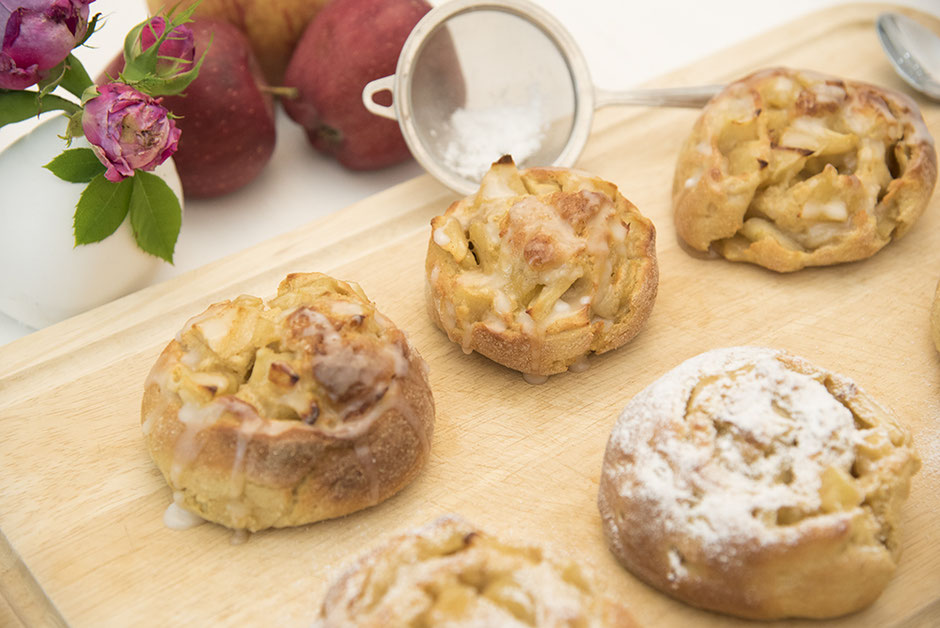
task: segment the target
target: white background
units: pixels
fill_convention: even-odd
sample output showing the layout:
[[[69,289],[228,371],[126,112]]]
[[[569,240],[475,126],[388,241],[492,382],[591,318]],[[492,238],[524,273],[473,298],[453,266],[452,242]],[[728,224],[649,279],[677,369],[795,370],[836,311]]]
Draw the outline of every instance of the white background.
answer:
[[[785,2],[756,2],[752,0],[661,0],[653,3],[628,0],[535,0],[564,23],[584,51],[595,83],[601,88],[627,88],[649,80],[696,59],[815,10],[842,3],[838,0],[789,0]],[[371,173],[347,172],[333,160],[317,153],[308,145],[303,131],[279,111],[277,120],[278,144],[273,158],[259,178],[244,189],[219,199],[186,202],[181,234],[177,245],[175,266],[165,266],[158,275],[157,282],[238,251],[347,206],[356,201],[422,173],[414,162]],[[96,0],[90,10],[104,14],[108,22],[88,43],[94,47],[76,51],[93,77],[120,51],[124,33],[146,17],[145,0]],[[29,328],[0,314],[0,345],[31,332]],[[0,151],[34,126],[35,120],[0,128]],[[902,3],[940,16],[940,0],[908,0]]]

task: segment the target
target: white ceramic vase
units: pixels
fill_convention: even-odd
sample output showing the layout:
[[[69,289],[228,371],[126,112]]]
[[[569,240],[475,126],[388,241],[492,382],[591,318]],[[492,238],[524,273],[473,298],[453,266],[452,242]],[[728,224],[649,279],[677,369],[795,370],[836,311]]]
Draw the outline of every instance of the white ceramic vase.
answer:
[[[128,219],[108,238],[90,245],[74,246],[72,225],[75,207],[85,185],[63,181],[43,167],[65,149],[64,135],[67,119],[63,116],[57,116],[43,122],[0,154],[0,311],[33,328],[45,327],[144,287],[150,283],[163,261],[140,250],[136,245]],[[182,189],[173,162],[170,158],[153,172],[164,179],[182,202]],[[82,137],[73,140],[72,147],[89,147]]]

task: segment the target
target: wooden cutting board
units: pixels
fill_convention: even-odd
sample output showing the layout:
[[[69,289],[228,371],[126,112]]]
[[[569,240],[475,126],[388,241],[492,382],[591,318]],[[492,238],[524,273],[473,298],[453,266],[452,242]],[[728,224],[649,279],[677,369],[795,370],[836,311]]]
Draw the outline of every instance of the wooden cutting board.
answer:
[[[865,262],[780,275],[749,265],[694,259],[678,248],[671,220],[670,187],[675,155],[697,112],[635,108],[603,110],[579,166],[612,181],[657,225],[661,283],[653,315],[636,340],[618,351],[594,359],[587,373],[558,375],[542,386],[530,386],[519,375],[476,355],[466,356],[429,323],[423,304],[423,260],[431,219],[455,198],[429,177],[415,179],[284,236],[0,347],[0,589],[18,616],[28,625],[309,625],[328,581],[346,562],[391,534],[424,523],[443,513],[458,512],[494,534],[552,546],[589,564],[611,594],[629,603],[638,619],[648,626],[731,625],[748,623],[694,609],[649,589],[622,569],[605,548],[595,501],[603,449],[618,412],[634,394],[676,364],[705,350],[728,345],[757,344],[784,348],[849,377],[894,410],[911,428],[924,462],[903,513],[904,553],[898,574],[878,601],[863,613],[829,623],[842,626],[938,625],[940,613],[940,362],[928,335],[928,311],[940,273],[940,192],[908,235]],[[172,496],[144,449],[138,422],[143,381],[157,354],[185,320],[213,302],[246,293],[269,296],[287,272],[314,270],[353,280],[405,331],[429,363],[438,416],[430,463],[417,480],[396,497],[367,511],[306,527],[255,533],[246,544],[232,545],[232,532],[212,524],[181,532],[163,527],[162,515]],[[885,6],[851,5],[815,14],[704,60],[657,83],[675,85],[728,81],[760,66],[783,65],[811,68],[909,91],[882,57],[872,20]],[[930,129],[940,139],[940,106],[919,100]],[[916,16],[940,33],[940,19]]]

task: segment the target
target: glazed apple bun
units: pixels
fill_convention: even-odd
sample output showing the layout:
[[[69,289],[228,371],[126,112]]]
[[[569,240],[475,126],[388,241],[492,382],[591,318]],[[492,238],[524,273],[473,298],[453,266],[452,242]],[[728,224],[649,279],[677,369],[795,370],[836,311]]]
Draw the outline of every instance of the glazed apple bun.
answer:
[[[426,261],[428,310],[434,322],[467,352],[476,351],[500,364],[530,375],[544,376],[565,371],[591,353],[602,353],[619,347],[635,336],[651,312],[658,283],[654,225],[609,182],[579,171],[551,168],[533,168],[519,171],[509,157],[503,157],[484,176],[478,192],[451,205],[442,216],[434,217]]]
[[[267,301],[247,295],[213,305],[187,322],[161,354],[146,380],[142,409],[142,426],[149,452],[174,493],[174,501],[188,511],[227,527],[252,531],[272,527],[294,526],[343,515],[381,502],[409,484],[427,460],[434,419],[434,406],[425,362],[409,344],[403,333],[370,302],[359,286],[316,273],[288,275],[279,285],[277,296]]]
[[[538,547],[508,543],[484,533],[457,516],[445,516],[421,528],[396,536],[349,567],[329,588],[314,626],[318,628],[360,627],[365,628],[446,626],[452,628],[498,627],[559,627],[564,626],[628,628],[636,625],[626,609],[597,593],[595,586],[577,564],[570,560],[550,555]]]
[[[729,85],[706,105],[681,149],[673,182],[674,218],[679,237],[693,250],[716,253],[730,260],[749,262],[780,272],[865,259],[905,234],[925,209],[937,179],[937,158],[933,140],[915,102],[906,95],[883,88],[807,71],[777,68],[759,71]]]
[[[667,594],[698,607],[753,619],[834,617],[861,609],[876,600],[896,569],[901,547],[898,534],[901,507],[909,492],[910,479],[920,466],[909,432],[887,411],[850,381],[782,351],[755,347],[736,347],[710,351],[684,362],[639,393],[625,408],[611,434],[604,457],[598,501],[604,532],[613,553],[634,575]]]

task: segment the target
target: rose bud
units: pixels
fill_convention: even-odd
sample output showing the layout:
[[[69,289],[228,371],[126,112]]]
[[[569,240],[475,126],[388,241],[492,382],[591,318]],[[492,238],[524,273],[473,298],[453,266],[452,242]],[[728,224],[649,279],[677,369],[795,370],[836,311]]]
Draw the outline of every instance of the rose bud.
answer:
[[[181,25],[172,29],[169,34],[160,45],[157,59],[156,72],[159,77],[170,78],[193,69],[195,56],[195,46],[193,33],[187,25]],[[141,50],[148,50],[163,35],[166,27],[166,20],[161,16],[155,16],[142,29],[140,37],[140,44]]]
[[[84,38],[87,27],[89,10],[87,5],[94,0],[1,0],[0,5],[0,34],[2,41],[0,48],[0,88],[20,90],[39,82],[53,68],[63,61],[74,47]]]
[[[99,95],[85,102],[82,118],[82,128],[97,157],[106,168],[105,178],[115,183],[133,175],[135,169],[150,171],[162,163],[177,150],[180,131],[159,101],[123,83],[110,83],[98,87]]]

